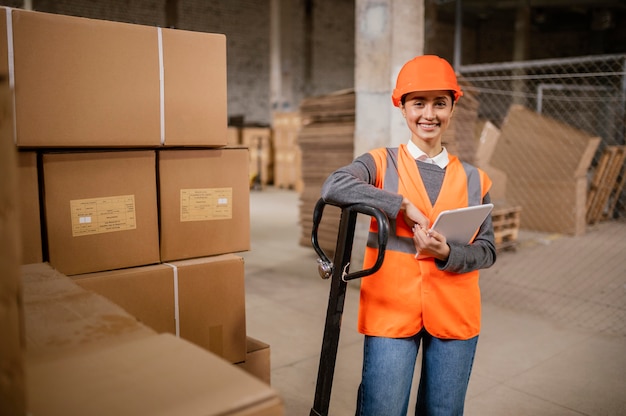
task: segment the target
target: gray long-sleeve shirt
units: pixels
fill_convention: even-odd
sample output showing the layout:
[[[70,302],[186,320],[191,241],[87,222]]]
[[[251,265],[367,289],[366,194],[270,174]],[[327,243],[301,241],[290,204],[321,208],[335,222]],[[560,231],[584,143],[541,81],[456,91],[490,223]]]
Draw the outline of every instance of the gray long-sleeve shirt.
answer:
[[[372,206],[382,210],[390,218],[397,218],[404,196],[374,186],[377,174],[376,164],[371,154],[367,153],[355,159],[352,163],[337,170],[328,177],[322,187],[321,196],[326,202],[339,205],[359,203]],[[458,273],[464,273],[489,267],[495,263],[496,253],[492,220],[489,215],[481,226],[477,235],[473,242],[467,245],[449,242],[450,254],[447,261],[435,260],[437,267],[441,270]],[[435,165],[426,162],[416,161],[422,179],[432,204],[436,201],[442,186],[445,170]],[[488,192],[483,199],[483,203],[490,203],[490,198]]]

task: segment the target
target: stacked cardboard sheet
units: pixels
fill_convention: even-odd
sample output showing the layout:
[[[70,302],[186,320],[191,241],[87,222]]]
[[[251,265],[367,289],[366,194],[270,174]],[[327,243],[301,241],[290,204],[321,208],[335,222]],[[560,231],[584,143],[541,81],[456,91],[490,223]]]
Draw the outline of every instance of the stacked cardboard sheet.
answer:
[[[300,197],[300,222],[302,231],[300,244],[304,246],[311,246],[311,236],[314,207],[319,199],[322,185],[331,172],[353,161],[354,144],[355,96],[353,90],[343,90],[332,94],[304,99],[300,108],[303,124],[298,137],[298,144],[302,152],[302,175],[303,187]],[[332,255],[335,250],[337,233],[341,211],[335,206],[327,206],[324,210],[324,214],[318,232],[320,246],[327,254]]]
[[[442,137],[442,142],[449,152],[459,157],[460,159],[469,163],[474,163],[474,160],[478,145],[475,135],[475,126],[478,120],[478,113],[479,103],[476,97],[471,93],[466,90],[464,94],[455,105],[455,107],[450,125]]]
[[[586,213],[587,173],[600,139],[566,124],[542,115],[520,105],[512,105],[501,129],[501,134],[491,160],[492,165],[507,174],[506,199],[509,204],[522,207],[524,214],[521,219],[521,227],[529,230],[576,235],[583,235],[586,230],[585,211]]]

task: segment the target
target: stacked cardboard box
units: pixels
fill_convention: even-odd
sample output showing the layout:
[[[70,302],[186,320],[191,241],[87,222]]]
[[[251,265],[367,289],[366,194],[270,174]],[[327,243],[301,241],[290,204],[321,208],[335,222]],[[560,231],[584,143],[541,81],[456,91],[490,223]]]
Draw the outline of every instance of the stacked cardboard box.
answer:
[[[28,415],[25,367],[23,356],[24,342],[24,333],[22,291],[20,283],[19,261],[24,259],[20,253],[21,245],[16,243],[23,234],[24,227],[20,227],[20,205],[18,200],[19,186],[24,182],[19,179],[21,167],[18,168],[17,152],[10,139],[12,135],[12,94],[7,84],[0,82],[0,213],[0,268],[2,272],[0,280],[0,316],[1,340],[0,355],[2,363],[0,367],[0,414],[13,415]],[[0,74],[1,81],[6,74]]]
[[[104,295],[130,312],[156,332],[173,334],[251,372],[261,379],[269,380],[269,346],[246,335],[243,258],[236,253],[249,250],[249,150],[242,147],[226,147],[229,143],[226,121],[226,57],[225,36],[135,25],[3,8],[0,12],[0,34],[8,34],[0,51],[10,58],[5,85],[11,87],[15,123],[9,134],[20,154],[19,175],[22,186],[22,264],[45,262],[83,287]],[[278,410],[266,414],[283,414]]]
[[[297,142],[298,135],[302,125],[300,113],[296,111],[292,112],[274,112],[272,126],[274,142],[274,185],[281,188],[301,190],[301,152]]]
[[[249,163],[250,185],[256,188],[263,188],[272,183],[273,183],[273,164],[274,162],[272,129],[268,127],[259,127],[247,126],[241,128],[241,145],[249,149]]]
[[[12,43],[8,43],[6,64],[13,69],[10,77],[15,87],[15,141],[19,147],[60,147],[203,146],[222,146],[227,144],[226,69],[226,44],[224,35],[193,32],[3,8],[0,12],[0,33],[11,32]]]
[[[165,333],[160,334],[139,321],[131,314],[105,297],[79,287],[74,282],[45,263],[25,265],[21,267],[21,283],[24,303],[26,358],[28,401],[28,413],[52,415],[84,414],[95,415],[125,415],[152,414],[175,415],[283,415],[282,403],[276,392],[263,381],[252,376],[239,366],[234,366],[192,343]],[[250,365],[258,364],[258,359],[251,361]],[[251,354],[258,352],[251,347]]]

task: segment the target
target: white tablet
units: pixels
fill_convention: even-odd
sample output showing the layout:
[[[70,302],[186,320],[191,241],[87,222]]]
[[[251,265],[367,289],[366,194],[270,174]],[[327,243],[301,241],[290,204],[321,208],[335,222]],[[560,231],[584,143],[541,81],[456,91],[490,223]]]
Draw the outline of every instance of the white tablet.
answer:
[[[442,211],[438,216],[431,228],[445,236],[448,241],[456,243],[467,244],[477,231],[485,219],[493,209],[494,205],[490,203],[451,210]]]

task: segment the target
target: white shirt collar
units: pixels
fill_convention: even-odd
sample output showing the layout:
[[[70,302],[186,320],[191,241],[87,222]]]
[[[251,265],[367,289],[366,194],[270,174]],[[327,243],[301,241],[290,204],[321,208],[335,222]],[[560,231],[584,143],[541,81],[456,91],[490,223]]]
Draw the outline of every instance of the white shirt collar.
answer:
[[[442,147],[442,152],[441,152],[433,158],[429,158],[415,143],[409,140],[407,147],[408,151],[414,159],[420,159],[420,157],[425,157],[426,159],[425,161],[435,164],[441,168],[441,169],[445,169],[449,161],[448,153],[445,147]]]

